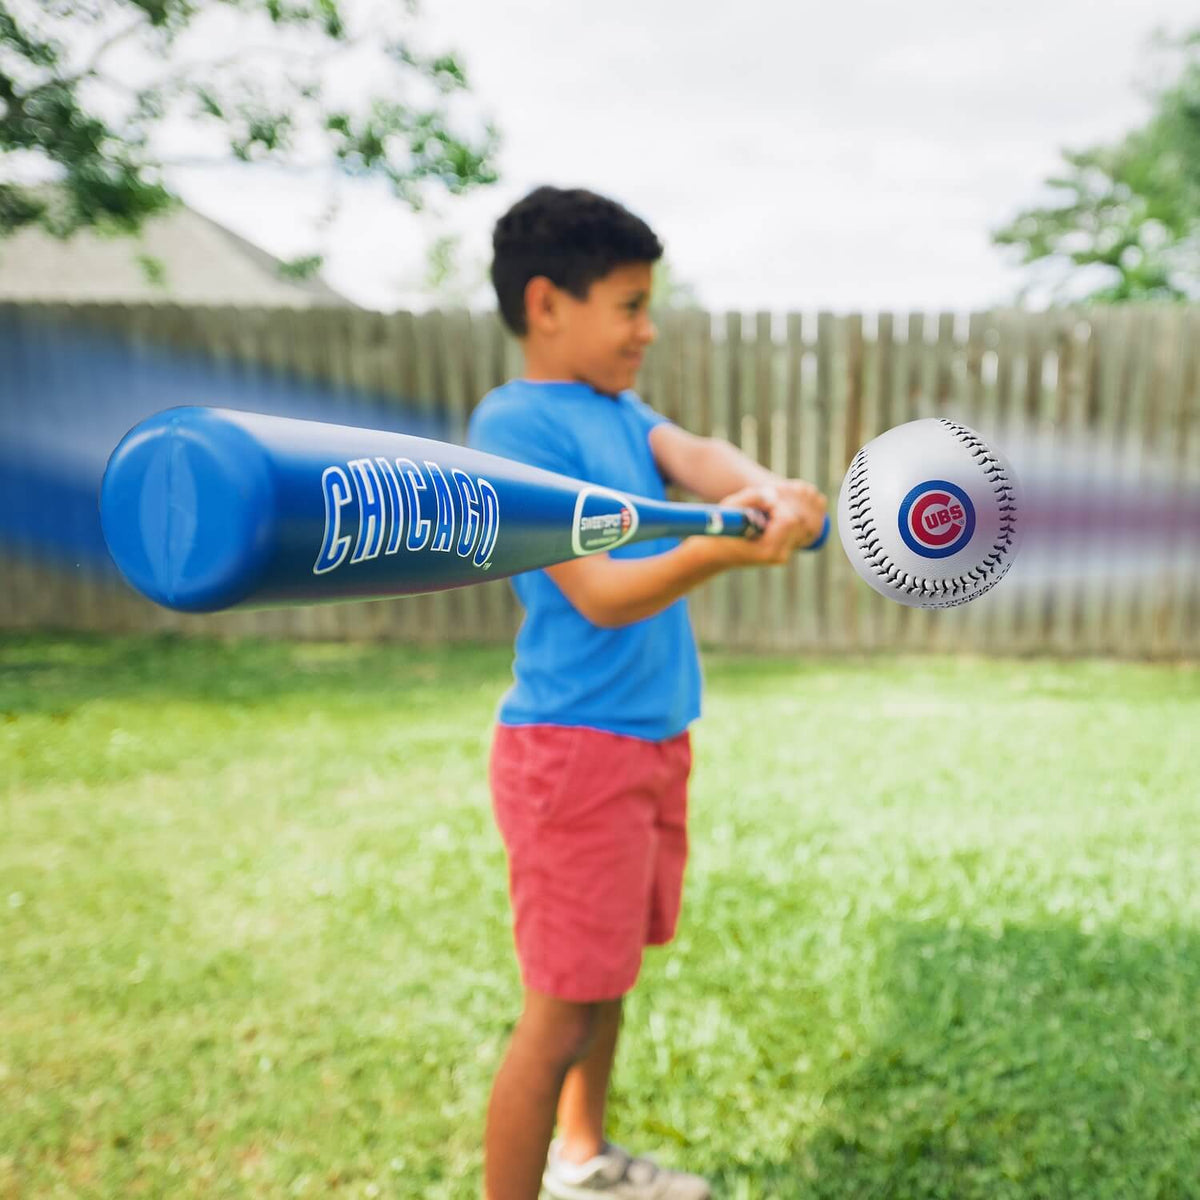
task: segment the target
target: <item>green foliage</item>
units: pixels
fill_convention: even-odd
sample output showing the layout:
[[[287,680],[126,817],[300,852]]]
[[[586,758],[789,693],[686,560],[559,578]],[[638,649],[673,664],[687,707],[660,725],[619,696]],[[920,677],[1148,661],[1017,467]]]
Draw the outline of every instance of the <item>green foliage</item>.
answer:
[[[279,263],[278,273],[284,278],[296,281],[304,281],[313,279],[319,274],[324,261],[323,255],[317,254],[310,254]]]
[[[145,156],[144,129],[134,126],[122,140],[101,118],[87,111],[78,95],[86,76],[69,73],[63,43],[39,33],[30,21],[22,24],[0,0],[0,152],[26,152],[53,164],[61,172],[61,201],[51,204],[34,190],[4,181],[0,210],[0,235],[37,220],[60,236],[86,224],[135,231],[146,218],[168,207],[172,198],[151,175]]]
[[[434,232],[425,250],[425,271],[421,286],[424,293],[434,305],[444,308],[468,308],[476,299],[489,280],[488,262],[464,247],[462,236],[458,232]],[[445,230],[446,226],[434,224],[433,230]]]
[[[46,207],[46,201],[28,190],[7,184],[0,183],[0,229],[13,229],[39,220],[44,214]]]
[[[698,294],[693,286],[680,278],[667,258],[663,257],[653,266],[652,283],[652,307],[657,310],[682,309],[694,309],[699,307]]]
[[[39,223],[62,237],[83,226],[133,232],[173,202],[163,175],[174,159],[165,144],[168,123],[184,120],[219,148],[210,156],[382,178],[408,206],[421,207],[430,188],[457,193],[496,181],[497,132],[460,111],[469,80],[452,54],[420,54],[399,38],[412,16],[403,5],[357,15],[339,0],[91,0],[83,4],[11,4],[0,0],[0,154],[18,153],[53,172],[61,187],[54,200],[0,171],[0,237],[26,224]],[[353,104],[327,99],[327,83],[352,54],[374,53],[388,69],[378,93]],[[237,21],[238,32],[225,37],[221,55],[198,62],[179,43],[205,20]]]
[[[717,1195],[737,1200],[926,1197],[950,1200],[1183,1200],[1194,1195],[1199,1160],[1200,820],[1193,733],[1200,718],[1200,672],[1190,667],[936,659],[776,660],[710,657],[707,715],[696,730],[691,859],[682,924],[673,946],[652,952],[629,1002],[609,1117],[613,1137],[713,1177]],[[0,1195],[338,1196],[476,1200],[487,1092],[519,1005],[501,847],[489,813],[485,759],[495,700],[509,681],[509,650],[11,636],[0,640],[0,946]]]
[[[1154,92],[1154,113],[1144,127],[1129,133],[1116,144],[1062,152],[1066,170],[1045,182],[1062,196],[1058,203],[1025,210],[993,235],[997,245],[1019,247],[1022,263],[1054,262],[1068,267],[1062,280],[1068,287],[1081,269],[1107,268],[1111,280],[1094,289],[1087,299],[1105,301],[1194,298],[1200,295],[1200,32],[1162,45],[1179,53],[1182,64],[1176,80]]]
[[[427,262],[425,284],[428,291],[435,294],[444,294],[455,289],[459,281],[461,269],[460,259],[461,253],[461,236],[454,234],[441,234],[434,238],[428,247],[426,254]]]
[[[1065,169],[1046,183],[1062,197],[1054,204],[1027,209],[992,236],[997,244],[1019,248],[1023,265],[1050,261],[1067,266],[1062,285],[1069,288],[1081,269],[1107,268],[1109,278],[1086,298],[1103,302],[1200,297],[1200,36],[1198,32],[1162,47],[1176,51],[1182,61],[1177,79],[1154,92],[1155,110],[1149,122],[1114,144],[1063,153]]]
[[[168,281],[166,268],[163,261],[156,256],[144,253],[136,256],[136,260],[147,282],[157,288],[166,288]]]

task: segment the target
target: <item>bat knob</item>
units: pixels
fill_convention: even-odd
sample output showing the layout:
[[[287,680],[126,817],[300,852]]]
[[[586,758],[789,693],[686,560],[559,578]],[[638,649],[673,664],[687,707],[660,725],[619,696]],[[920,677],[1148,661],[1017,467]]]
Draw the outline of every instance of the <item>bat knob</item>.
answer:
[[[765,529],[768,521],[767,514],[755,509],[745,509],[747,521],[744,536],[755,538]],[[830,517],[826,513],[821,529],[816,538],[802,549],[810,551],[820,550],[828,538],[831,527]]]
[[[110,553],[124,576],[136,589],[158,603],[184,611],[208,611],[236,602],[253,584],[266,558],[275,505],[270,469],[263,453],[247,433],[199,408],[182,407],[148,417],[127,434],[111,456],[101,484],[101,524]]]

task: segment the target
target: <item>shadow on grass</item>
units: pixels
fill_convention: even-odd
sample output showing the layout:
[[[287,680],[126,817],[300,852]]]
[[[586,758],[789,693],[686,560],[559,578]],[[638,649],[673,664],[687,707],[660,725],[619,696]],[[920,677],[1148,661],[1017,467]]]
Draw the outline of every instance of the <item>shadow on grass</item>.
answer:
[[[890,1018],[866,1055],[853,1059],[824,1099],[820,1132],[800,1138],[777,1157],[731,1163],[717,1175],[717,1194],[789,1198],[911,1198],[1080,1200],[1183,1200],[1200,1196],[1200,935],[1177,927],[1148,940],[1105,929],[1092,935],[1070,927],[979,929],[906,925],[878,930],[888,945],[876,991],[891,998]]]
[[[245,706],[268,705],[296,696],[311,696],[317,688],[322,699],[352,699],[365,702],[385,696],[395,700],[420,690],[503,682],[512,654],[507,647],[465,645],[433,647],[331,643],[298,643],[252,639],[230,641],[162,634],[129,637],[18,635],[0,635],[0,714],[68,712],[89,700],[127,698],[150,700],[159,697]]]

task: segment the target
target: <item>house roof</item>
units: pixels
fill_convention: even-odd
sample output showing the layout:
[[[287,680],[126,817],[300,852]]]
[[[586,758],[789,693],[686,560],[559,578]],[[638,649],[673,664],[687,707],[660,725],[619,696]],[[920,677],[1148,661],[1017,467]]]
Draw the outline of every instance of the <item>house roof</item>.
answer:
[[[27,227],[0,241],[0,301],[87,302],[162,302],[276,307],[355,306],[321,279],[293,280],[280,275],[281,260],[203,215],[182,205],[147,223],[138,238],[105,235],[83,229],[64,242],[38,227]],[[152,282],[139,259],[144,256],[162,263],[163,282]]]

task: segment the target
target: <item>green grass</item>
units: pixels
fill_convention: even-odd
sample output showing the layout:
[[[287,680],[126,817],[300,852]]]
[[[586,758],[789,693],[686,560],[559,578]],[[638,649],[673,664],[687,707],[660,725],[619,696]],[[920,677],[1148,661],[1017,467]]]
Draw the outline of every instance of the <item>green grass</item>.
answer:
[[[1200,1196],[1200,670],[1157,666],[932,660],[780,661],[709,659],[707,716],[696,729],[692,857],[683,922],[675,945],[653,953],[629,1005],[611,1112],[614,1137],[711,1176],[723,1198],[1182,1198]],[[0,1196],[370,1196],[478,1198],[482,1111],[520,996],[509,936],[503,857],[488,807],[484,767],[491,713],[508,676],[506,651],[8,637],[0,647]]]

